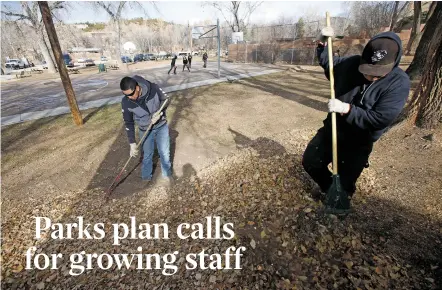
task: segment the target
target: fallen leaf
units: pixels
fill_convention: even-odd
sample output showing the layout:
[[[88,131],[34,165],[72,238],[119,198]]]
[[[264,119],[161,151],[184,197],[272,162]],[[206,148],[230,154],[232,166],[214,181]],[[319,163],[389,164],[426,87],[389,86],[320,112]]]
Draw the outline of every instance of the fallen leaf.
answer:
[[[12,271],[12,272],[17,273],[22,271],[23,270],[23,266],[20,264],[13,270]]]
[[[260,235],[261,235],[262,240],[263,239],[267,236],[264,230],[263,230]]]
[[[435,280],[431,278],[426,278],[424,279],[430,282],[430,283],[434,283]]]
[[[353,262],[349,261],[348,261],[344,263],[346,264],[344,265],[346,265],[348,269],[351,269],[353,265]]]
[[[256,247],[256,243],[254,239],[252,239],[250,243],[251,246],[254,250]]]

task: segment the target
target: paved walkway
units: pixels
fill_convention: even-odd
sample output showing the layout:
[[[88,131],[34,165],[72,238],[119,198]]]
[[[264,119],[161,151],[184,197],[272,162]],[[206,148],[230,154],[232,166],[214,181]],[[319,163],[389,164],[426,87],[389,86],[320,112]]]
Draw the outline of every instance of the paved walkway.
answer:
[[[70,112],[62,85],[59,78],[51,81],[29,83],[12,86],[2,86],[2,116],[1,120],[2,126],[58,115],[65,114]],[[244,78],[279,72],[281,70],[271,66],[245,65],[223,63],[221,70],[221,78],[217,78],[217,69],[215,63],[209,63],[209,69],[201,69],[201,63],[192,64],[191,73],[179,71],[183,67],[178,67],[178,75],[167,75],[168,66],[145,70],[132,71],[128,74],[138,74],[159,84],[167,92],[176,91]],[[119,81],[123,75],[121,71],[105,74],[80,77],[72,81],[80,110],[95,108],[120,102],[122,96],[119,92]],[[102,97],[108,95],[115,95],[111,97]]]

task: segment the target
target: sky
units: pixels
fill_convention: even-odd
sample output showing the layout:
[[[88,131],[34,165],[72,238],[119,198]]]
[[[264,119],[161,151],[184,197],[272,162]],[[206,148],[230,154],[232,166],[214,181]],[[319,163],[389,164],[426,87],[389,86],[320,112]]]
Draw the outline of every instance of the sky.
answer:
[[[264,1],[251,16],[251,22],[270,23],[278,19],[281,15],[298,18],[306,14],[316,13],[325,17],[326,10],[330,12],[331,16],[340,16],[345,10],[344,2],[332,1]],[[223,23],[223,17],[217,10],[212,7],[203,7],[203,1],[155,1],[159,11],[158,13],[148,1],[140,1],[148,13],[149,18],[160,18],[171,22],[191,25],[204,20],[213,20],[216,24],[216,19],[218,16]],[[104,22],[109,20],[109,16],[103,12],[98,12],[90,7],[90,2],[70,1],[70,8],[68,13],[61,14],[63,20],[68,23],[89,22]],[[125,18],[147,17],[138,9],[127,9],[124,14]],[[19,2],[11,2],[1,1],[7,5],[19,8]]]

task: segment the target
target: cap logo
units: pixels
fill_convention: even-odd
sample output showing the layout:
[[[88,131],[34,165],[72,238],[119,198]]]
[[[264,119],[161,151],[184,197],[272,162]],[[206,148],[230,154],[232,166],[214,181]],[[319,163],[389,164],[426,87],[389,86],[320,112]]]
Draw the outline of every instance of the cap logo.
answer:
[[[387,51],[385,50],[378,50],[374,52],[372,57],[371,58],[371,59],[373,63],[377,62],[381,60],[387,55]]]

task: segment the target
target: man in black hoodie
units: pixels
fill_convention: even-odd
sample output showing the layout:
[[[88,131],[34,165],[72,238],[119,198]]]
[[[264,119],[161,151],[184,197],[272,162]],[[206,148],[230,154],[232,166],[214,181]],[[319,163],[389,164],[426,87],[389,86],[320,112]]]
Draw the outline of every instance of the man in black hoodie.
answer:
[[[206,68],[207,64],[208,56],[207,52],[204,52],[202,58],[204,63],[203,67]]]
[[[188,61],[186,56],[183,56],[183,72],[184,70],[187,66],[188,71],[190,72],[189,66],[188,65]]]
[[[336,112],[338,145],[338,169],[342,186],[351,198],[356,189],[356,182],[364,168],[368,167],[368,160],[374,144],[399,115],[405,105],[410,89],[410,81],[408,76],[399,66],[402,53],[402,44],[400,39],[394,32],[386,32],[377,35],[370,40],[365,47],[362,54],[346,57],[333,57],[335,99],[330,99],[328,103],[328,114],[323,127],[319,129],[315,137],[309,143],[304,153],[302,163],[304,168],[307,172],[319,186],[321,191],[312,194],[315,199],[323,199],[332,182],[332,175],[327,166],[332,160],[331,112]],[[317,52],[320,65],[325,71],[325,75],[329,80],[329,62],[325,39],[334,36],[333,30],[329,27],[325,27],[321,32],[321,40],[318,44]]]
[[[174,55],[171,62],[171,67],[169,71],[168,72],[169,75],[172,70],[173,68],[174,70],[174,74],[176,74],[176,72],[177,66],[175,64],[177,57],[178,56]]]
[[[192,56],[193,52],[191,52],[188,57],[188,67],[191,68],[191,64],[193,56],[192,58]]]

